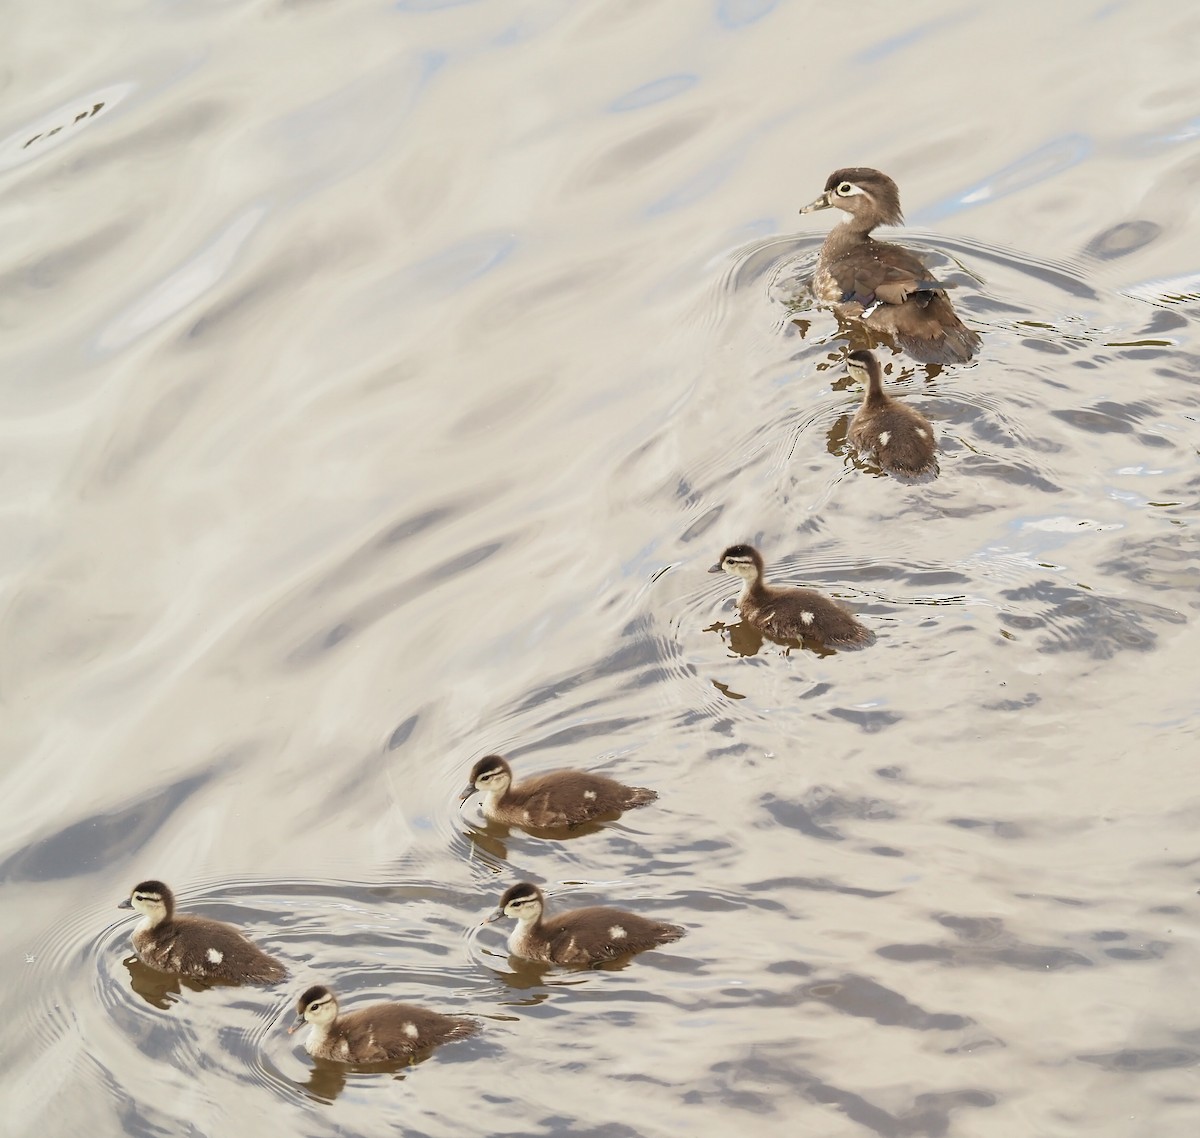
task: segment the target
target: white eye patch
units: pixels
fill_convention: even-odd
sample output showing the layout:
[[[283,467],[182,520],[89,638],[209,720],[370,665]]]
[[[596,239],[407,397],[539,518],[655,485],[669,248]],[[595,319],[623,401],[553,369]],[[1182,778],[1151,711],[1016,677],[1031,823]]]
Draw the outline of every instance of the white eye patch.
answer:
[[[849,182],[842,182],[836,188],[836,193],[840,196],[847,197],[857,195],[863,195],[864,191],[859,187]]]

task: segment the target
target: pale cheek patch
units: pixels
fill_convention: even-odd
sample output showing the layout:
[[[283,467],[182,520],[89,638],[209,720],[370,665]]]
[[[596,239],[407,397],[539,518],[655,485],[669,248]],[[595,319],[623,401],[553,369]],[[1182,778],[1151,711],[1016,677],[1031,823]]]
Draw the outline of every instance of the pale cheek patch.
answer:
[[[223,954],[218,950],[214,948],[209,948],[206,953],[207,960],[212,964],[216,965],[221,963],[224,959]]]
[[[626,938],[627,934],[626,930],[621,925],[614,925],[609,930],[609,935],[612,940],[620,940]]]
[[[878,437],[878,443],[879,447],[885,447],[890,440],[890,433],[885,431],[880,433]]]

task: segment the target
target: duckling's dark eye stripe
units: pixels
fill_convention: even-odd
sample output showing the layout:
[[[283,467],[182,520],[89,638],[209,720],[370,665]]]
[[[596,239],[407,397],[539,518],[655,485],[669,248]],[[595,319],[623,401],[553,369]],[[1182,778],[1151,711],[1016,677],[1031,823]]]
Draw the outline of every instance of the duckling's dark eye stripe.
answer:
[[[160,901],[162,897],[158,894],[146,893],[134,893],[134,900],[145,901]]]

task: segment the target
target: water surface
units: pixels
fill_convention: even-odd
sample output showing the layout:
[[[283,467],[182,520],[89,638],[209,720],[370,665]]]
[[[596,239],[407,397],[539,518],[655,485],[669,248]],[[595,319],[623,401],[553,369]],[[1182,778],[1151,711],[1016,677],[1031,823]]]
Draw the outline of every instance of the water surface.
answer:
[[[1198,1090],[1196,824],[1197,419],[1200,253],[1192,221],[1198,94],[1190,10],[1083,1],[1024,10],[940,0],[869,10],[754,0],[696,3],[146,3],[120,12],[66,0],[17,6],[0,90],[0,337],[3,821],[0,842],[10,998],[1,1038],[5,1122],[13,1134],[330,1134],[725,1135],[732,1129],[842,1136],[1192,1135]],[[897,235],[958,282],[954,303],[984,341],[971,365],[937,370],[890,357],[889,383],[931,419],[942,442],[937,482],[905,487],[848,454],[845,431],[856,404],[836,321],[803,296],[828,215],[796,216],[838,165],[877,165],[898,179],[910,225]],[[500,927],[478,928],[505,885],[542,881],[560,905],[607,902],[688,925],[687,939],[617,969],[545,973],[507,960]],[[456,795],[473,760],[497,750],[525,771],[584,766],[660,791],[661,803],[565,843],[482,830]],[[314,1064],[285,1032],[296,994],[316,980],[336,986],[347,1005],[390,996],[484,1018],[484,1033],[392,1075]],[[288,961],[295,978],[275,989],[191,989],[138,968],[116,902],[148,875],[170,881],[188,909],[235,922]],[[734,540],[759,543],[775,577],[842,596],[879,635],[870,651],[824,655],[757,643],[736,626],[732,582],[703,571]]]

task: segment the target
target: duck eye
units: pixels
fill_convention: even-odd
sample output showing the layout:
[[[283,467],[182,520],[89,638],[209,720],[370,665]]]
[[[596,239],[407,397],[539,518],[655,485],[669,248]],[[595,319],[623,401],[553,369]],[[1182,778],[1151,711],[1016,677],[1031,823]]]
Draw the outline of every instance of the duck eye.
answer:
[[[837,188],[836,192],[842,196],[848,196],[853,193],[854,188],[852,184],[848,182],[842,182]]]

